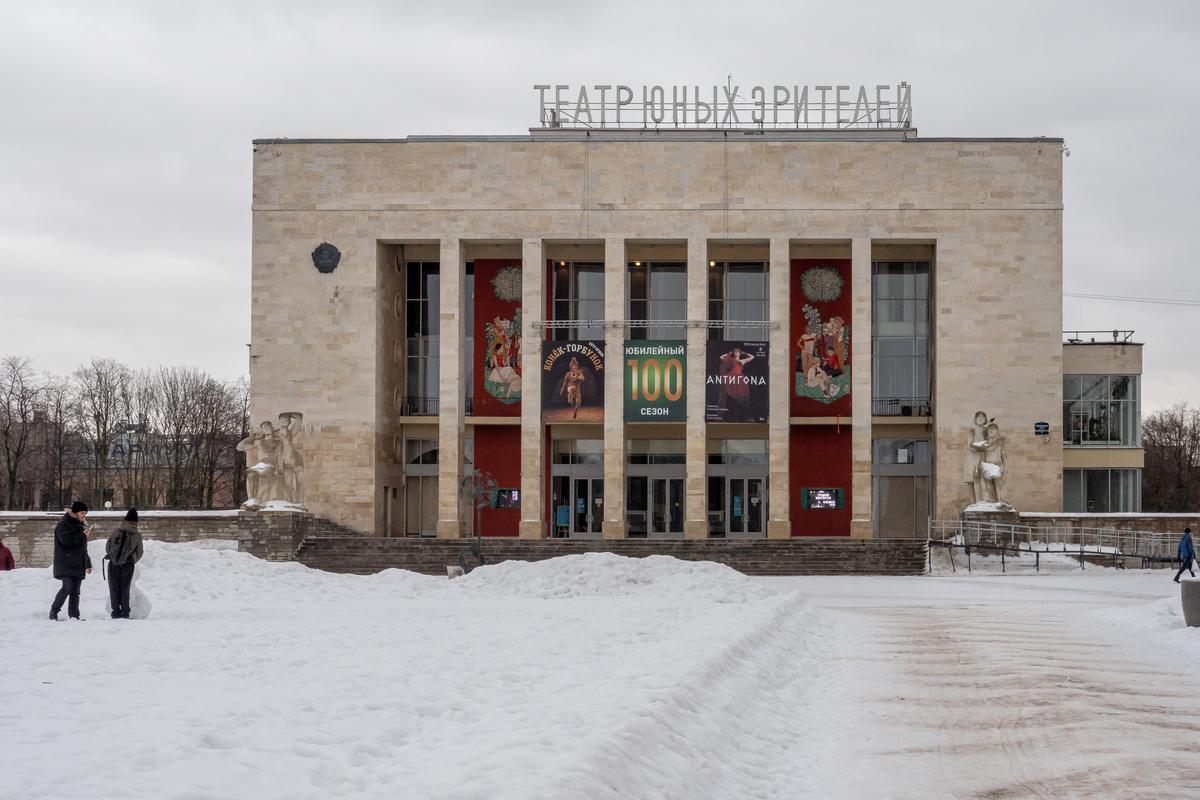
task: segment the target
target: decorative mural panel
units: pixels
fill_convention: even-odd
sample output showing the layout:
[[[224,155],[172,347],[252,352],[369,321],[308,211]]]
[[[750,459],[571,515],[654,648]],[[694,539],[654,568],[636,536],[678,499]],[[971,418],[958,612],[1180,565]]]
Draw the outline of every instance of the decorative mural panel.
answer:
[[[474,265],[474,414],[481,416],[519,416],[521,393],[522,266],[520,261],[502,260],[475,260]]]
[[[543,342],[542,377],[542,417],[546,423],[577,422],[600,423],[604,417],[604,374],[605,362],[603,341],[581,341],[547,340]]]
[[[851,328],[849,324],[852,311],[850,284],[851,260],[799,259],[791,263],[792,351],[792,386],[791,415],[796,416],[851,416]]]

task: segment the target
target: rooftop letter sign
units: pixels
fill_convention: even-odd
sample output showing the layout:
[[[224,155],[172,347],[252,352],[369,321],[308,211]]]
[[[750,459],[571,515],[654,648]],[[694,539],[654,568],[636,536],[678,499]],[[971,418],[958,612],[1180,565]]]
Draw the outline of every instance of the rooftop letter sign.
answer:
[[[759,85],[744,87],[730,83],[723,86],[677,85],[644,85],[637,87],[618,85],[575,86],[563,84],[540,84],[533,87],[539,96],[539,125],[544,128],[592,129],[651,128],[733,129],[904,129],[912,127],[911,88],[905,81],[895,85]]]

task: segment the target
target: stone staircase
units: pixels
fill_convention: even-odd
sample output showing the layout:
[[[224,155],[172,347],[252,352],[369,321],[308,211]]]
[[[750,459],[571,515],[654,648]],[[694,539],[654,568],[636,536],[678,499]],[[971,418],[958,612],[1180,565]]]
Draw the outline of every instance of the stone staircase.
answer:
[[[669,555],[682,560],[720,562],[749,575],[924,575],[927,563],[927,545],[924,539],[795,538],[783,540],[660,540],[631,539],[615,540],[483,538],[483,551],[488,564],[511,560],[537,561],[564,555],[591,552],[609,552],[631,557],[643,557],[655,554]],[[446,575],[446,566],[459,564],[460,554],[470,549],[470,539],[450,540],[376,537],[315,534],[306,537],[297,552],[296,560],[310,567],[332,572],[371,574],[391,567],[433,575]]]

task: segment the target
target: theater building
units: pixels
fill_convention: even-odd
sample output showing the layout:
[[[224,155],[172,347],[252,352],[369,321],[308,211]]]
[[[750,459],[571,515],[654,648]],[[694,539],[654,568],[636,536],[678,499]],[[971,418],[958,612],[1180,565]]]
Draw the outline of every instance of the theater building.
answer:
[[[647,91],[581,106],[575,91],[540,87],[540,119],[526,135],[427,136],[390,140],[256,140],[253,148],[252,421],[302,411],[307,504],[312,511],[368,534],[461,537],[477,524],[463,481],[476,470],[491,479],[478,523],[486,536],[665,537],[924,536],[927,517],[954,518],[973,499],[966,474],[973,416],[982,409],[1004,432],[1006,497],[1021,511],[1063,511],[1066,410],[1062,329],[1062,141],[1055,138],[925,138],[912,127],[906,96],[893,101],[874,90],[845,92],[819,107],[793,87],[766,87],[731,120],[718,95]]]

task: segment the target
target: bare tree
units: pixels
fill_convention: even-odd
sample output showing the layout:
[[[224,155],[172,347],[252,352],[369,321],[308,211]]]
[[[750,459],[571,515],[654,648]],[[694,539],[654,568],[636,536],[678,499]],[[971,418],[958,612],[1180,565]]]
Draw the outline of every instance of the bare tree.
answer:
[[[1142,439],[1145,455],[1142,488],[1142,508],[1149,512],[1177,512],[1194,511],[1200,496],[1200,410],[1184,403],[1156,412],[1143,420]]]
[[[69,503],[73,493],[73,478],[79,466],[78,452],[79,437],[71,426],[77,415],[73,405],[71,386],[65,378],[48,375],[45,380],[38,426],[40,441],[38,466],[38,496],[34,505],[42,510],[63,508]]]
[[[27,469],[27,461],[38,443],[34,434],[35,420],[42,394],[42,387],[32,368],[31,359],[15,356],[7,356],[0,363],[0,452],[4,462],[5,508],[29,507],[33,504],[34,482]]]
[[[88,444],[91,456],[89,492],[93,506],[103,504],[109,489],[110,451],[123,423],[121,400],[122,388],[128,380],[129,368],[111,359],[93,359],[89,364],[77,369],[73,374],[78,430]]]

